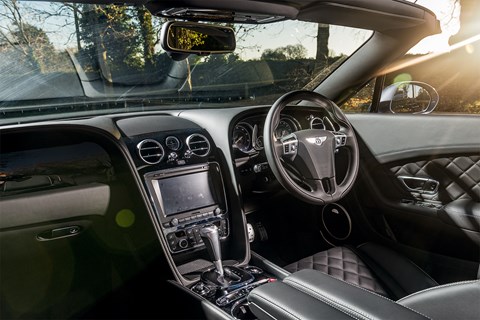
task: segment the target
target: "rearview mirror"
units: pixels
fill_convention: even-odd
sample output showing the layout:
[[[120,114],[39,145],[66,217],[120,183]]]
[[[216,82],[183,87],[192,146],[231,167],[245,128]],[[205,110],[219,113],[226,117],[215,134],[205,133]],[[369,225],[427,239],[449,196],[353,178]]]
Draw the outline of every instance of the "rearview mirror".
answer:
[[[395,83],[385,88],[382,92],[379,107],[379,112],[390,113],[428,114],[434,110],[438,104],[439,100],[439,96],[436,90],[431,86],[423,82],[409,81]]]
[[[228,27],[191,22],[168,22],[162,27],[161,40],[161,44],[164,50],[168,52],[175,53],[193,54],[206,55],[214,53],[229,53],[234,51],[236,47],[235,34],[233,29]]]

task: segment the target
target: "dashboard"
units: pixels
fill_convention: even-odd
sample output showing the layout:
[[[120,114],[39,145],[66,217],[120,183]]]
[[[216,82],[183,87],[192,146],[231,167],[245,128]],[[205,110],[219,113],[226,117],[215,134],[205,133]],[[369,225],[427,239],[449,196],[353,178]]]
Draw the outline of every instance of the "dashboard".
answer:
[[[0,152],[2,158],[0,204],[2,208],[2,223],[0,229],[16,228],[14,235],[17,243],[25,243],[25,247],[36,245],[48,246],[58,239],[75,242],[88,237],[103,244],[97,250],[109,250],[119,252],[160,245],[176,277],[186,286],[198,280],[198,272],[210,264],[199,233],[203,225],[215,224],[219,228],[224,259],[234,265],[247,263],[250,251],[245,230],[245,215],[259,209],[259,204],[282,190],[268,166],[263,146],[263,130],[268,107],[259,106],[247,108],[202,109],[103,116],[88,119],[54,122],[48,125],[28,124],[2,128]],[[336,131],[338,126],[333,115],[320,108],[302,107],[285,107],[275,131],[275,137],[280,138],[295,131],[312,128]],[[124,243],[125,235],[137,242],[132,244]],[[17,251],[4,248],[7,260],[9,254]]]

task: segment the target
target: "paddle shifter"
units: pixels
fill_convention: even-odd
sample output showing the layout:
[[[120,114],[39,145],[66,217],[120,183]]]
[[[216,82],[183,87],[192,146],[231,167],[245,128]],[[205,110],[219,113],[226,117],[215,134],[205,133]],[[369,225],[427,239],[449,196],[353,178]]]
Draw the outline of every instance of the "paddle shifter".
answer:
[[[214,265],[215,269],[206,271],[202,273],[201,277],[204,282],[211,284],[222,289],[230,289],[244,285],[252,281],[254,277],[249,273],[242,269],[232,266],[227,266],[223,267],[218,229],[216,225],[207,225],[200,230],[200,235],[207,249],[209,255]]]
[[[220,277],[224,277],[224,270],[222,262],[221,252],[220,245],[218,230],[217,226],[213,225],[209,225],[204,227],[200,231],[200,235],[207,249],[209,255],[212,260],[215,267],[216,271]]]

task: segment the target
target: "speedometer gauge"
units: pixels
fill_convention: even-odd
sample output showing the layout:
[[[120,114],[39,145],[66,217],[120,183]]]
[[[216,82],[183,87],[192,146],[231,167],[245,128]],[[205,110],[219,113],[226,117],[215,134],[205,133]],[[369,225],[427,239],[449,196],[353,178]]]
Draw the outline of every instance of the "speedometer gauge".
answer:
[[[251,136],[249,131],[244,125],[240,124],[239,124],[234,127],[233,134],[233,147],[238,149],[243,152],[247,153],[251,148]]]
[[[275,136],[278,140],[279,139],[285,136],[294,132],[294,128],[292,128],[292,125],[284,119],[281,119],[276,129],[275,130]]]

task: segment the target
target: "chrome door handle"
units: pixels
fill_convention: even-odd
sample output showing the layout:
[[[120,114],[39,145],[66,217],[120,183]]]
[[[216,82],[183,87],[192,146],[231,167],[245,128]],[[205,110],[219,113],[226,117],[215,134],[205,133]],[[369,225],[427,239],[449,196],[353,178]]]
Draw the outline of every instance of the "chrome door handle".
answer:
[[[407,189],[408,191],[413,192],[424,194],[428,194],[432,195],[437,193],[439,186],[439,182],[433,179],[407,176],[398,176],[398,178]]]

